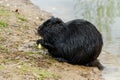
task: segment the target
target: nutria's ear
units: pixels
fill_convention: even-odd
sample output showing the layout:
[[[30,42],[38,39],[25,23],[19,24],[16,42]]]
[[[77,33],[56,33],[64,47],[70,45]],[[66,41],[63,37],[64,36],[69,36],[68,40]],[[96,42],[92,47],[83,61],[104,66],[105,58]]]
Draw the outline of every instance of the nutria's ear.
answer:
[[[56,18],[56,23],[63,23],[63,22],[60,18]]]
[[[63,21],[59,18],[55,18],[53,15],[51,18],[51,21],[55,24],[63,23]]]

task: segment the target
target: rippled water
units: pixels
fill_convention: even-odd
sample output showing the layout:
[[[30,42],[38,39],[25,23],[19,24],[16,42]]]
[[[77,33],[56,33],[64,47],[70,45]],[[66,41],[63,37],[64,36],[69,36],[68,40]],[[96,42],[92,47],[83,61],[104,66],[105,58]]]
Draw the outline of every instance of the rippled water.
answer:
[[[53,14],[54,16],[62,18],[64,21],[68,21],[72,19],[80,18],[81,19],[85,19],[91,22],[96,25],[96,26],[102,34],[103,35],[104,43],[103,52],[101,53],[105,54],[100,58],[102,62],[106,67],[104,71],[103,72],[103,77],[107,80],[120,80],[120,0],[33,0],[31,1],[40,7],[40,8],[49,12]]]

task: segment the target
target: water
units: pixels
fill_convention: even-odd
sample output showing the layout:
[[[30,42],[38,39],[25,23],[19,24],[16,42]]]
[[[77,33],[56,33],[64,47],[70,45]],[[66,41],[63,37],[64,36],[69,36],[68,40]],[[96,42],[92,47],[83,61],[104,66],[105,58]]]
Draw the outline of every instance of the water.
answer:
[[[104,71],[103,72],[103,76],[105,79],[106,80],[120,80],[120,0],[33,0],[31,1],[40,7],[40,8],[49,12],[53,14],[54,16],[62,18],[65,21],[67,21],[78,18],[83,19],[85,19],[91,22],[96,25],[97,29],[102,33],[104,41],[104,45],[102,53],[105,54],[100,58],[102,62],[106,67]]]

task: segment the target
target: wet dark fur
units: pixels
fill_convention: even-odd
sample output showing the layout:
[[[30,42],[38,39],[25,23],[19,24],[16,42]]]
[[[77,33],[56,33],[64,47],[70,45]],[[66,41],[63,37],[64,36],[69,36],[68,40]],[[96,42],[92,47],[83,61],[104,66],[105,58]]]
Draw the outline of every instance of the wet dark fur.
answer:
[[[102,65],[101,65],[97,59],[101,51],[103,43],[102,37],[101,35],[94,25],[89,22],[85,20],[79,19],[74,20],[64,23],[61,19],[52,17],[46,21],[40,26],[39,26],[38,30],[38,34],[44,38],[42,39],[40,39],[35,43],[40,44],[48,50],[51,56],[52,56],[58,60],[61,61],[65,61],[72,64],[77,64],[89,66],[96,66],[100,69],[103,69]]]

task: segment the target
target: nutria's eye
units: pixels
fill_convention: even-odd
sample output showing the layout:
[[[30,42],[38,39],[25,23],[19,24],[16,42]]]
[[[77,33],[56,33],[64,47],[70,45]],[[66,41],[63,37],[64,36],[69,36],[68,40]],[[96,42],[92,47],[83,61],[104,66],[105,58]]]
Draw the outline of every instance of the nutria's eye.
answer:
[[[44,23],[50,23],[50,20],[48,20]]]
[[[58,24],[64,22],[60,19],[58,18],[55,18],[55,23]]]
[[[61,22],[63,21],[59,20],[55,22],[58,24],[63,23]]]

